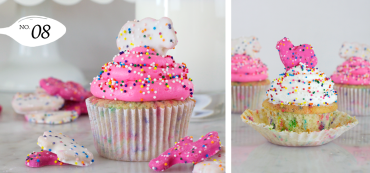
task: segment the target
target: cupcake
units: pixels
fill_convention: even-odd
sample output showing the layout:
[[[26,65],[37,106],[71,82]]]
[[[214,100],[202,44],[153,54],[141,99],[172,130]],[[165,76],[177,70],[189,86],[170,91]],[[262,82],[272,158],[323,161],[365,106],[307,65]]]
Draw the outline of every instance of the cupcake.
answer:
[[[307,146],[320,145],[328,142],[336,138],[345,131],[357,124],[358,122],[355,118],[337,110],[337,93],[334,89],[334,82],[316,67],[317,59],[311,45],[307,44],[302,44],[298,46],[294,46],[288,38],[284,38],[277,43],[276,47],[279,52],[280,58],[285,67],[285,71],[276,79],[272,81],[269,88],[266,92],[267,99],[262,103],[263,109],[255,111],[247,110],[241,115],[242,119],[261,133],[271,142],[279,145],[296,146]]]
[[[363,44],[353,43],[343,43],[339,55],[346,60],[343,63],[337,67],[337,71],[333,73],[331,77],[335,84],[335,88],[338,92],[338,98],[339,110],[342,111],[347,112],[353,115],[370,115],[370,100],[367,98],[370,98],[370,64],[368,60],[370,52],[369,46]]]
[[[261,47],[257,38],[252,36],[253,37],[244,37],[237,39],[232,40],[232,49],[231,68],[232,72],[231,76],[232,82],[232,113],[242,113],[244,110],[249,109],[255,110],[261,108],[261,104],[264,98],[264,94],[269,84],[267,69],[266,65],[262,63],[260,59],[256,58],[256,54],[261,48]]]
[[[178,41],[171,19],[165,17],[158,20],[148,18],[138,21],[128,21],[121,29],[117,38],[117,45],[120,53],[114,56],[112,61],[103,65],[100,74],[92,80],[91,87],[92,96],[86,100],[95,146],[100,156],[110,159],[125,161],[150,161],[183,137],[187,135],[189,120],[196,101],[192,99],[194,90],[191,80],[187,75],[188,69],[185,63],[176,63],[171,55],[165,55],[169,49],[174,49]]]

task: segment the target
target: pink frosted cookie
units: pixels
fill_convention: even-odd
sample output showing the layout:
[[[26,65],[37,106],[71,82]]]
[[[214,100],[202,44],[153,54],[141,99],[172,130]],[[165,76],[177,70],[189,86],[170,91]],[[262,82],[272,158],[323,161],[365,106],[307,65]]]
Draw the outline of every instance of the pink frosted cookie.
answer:
[[[94,159],[93,155],[88,149],[83,146],[79,145],[75,140],[70,138],[66,135],[64,135],[61,133],[57,133],[49,131],[44,133],[42,137],[41,135],[38,139],[38,143],[37,143],[41,148],[42,150],[51,152],[57,155],[59,161],[73,165],[82,166],[87,166],[93,163]]]
[[[302,44],[298,46],[294,46],[289,39],[284,37],[284,38],[277,43],[276,48],[279,52],[280,58],[282,62],[286,68],[287,71],[291,68],[298,65],[302,62],[303,63],[307,65],[311,68],[315,67],[318,61],[316,56],[311,45],[307,44]]]
[[[202,136],[197,142],[192,142],[192,137],[187,136],[175,144],[175,146],[167,150],[159,156],[149,162],[149,167],[156,171],[163,171],[167,169],[176,164],[183,163],[191,163],[195,164],[199,162],[203,161],[212,156],[216,154],[220,149],[221,144],[219,140],[218,133],[214,131]]]
[[[88,114],[87,109],[85,101],[66,101],[62,109],[62,110],[69,111],[74,111],[79,115],[84,114]]]
[[[25,117],[28,122],[38,123],[51,124],[61,124],[71,122],[78,118],[79,116],[77,112],[73,111],[57,111],[53,112],[41,112],[31,113],[25,114]]]
[[[42,151],[40,152],[34,152],[27,155],[27,158],[25,162],[26,166],[31,167],[41,167],[51,165],[64,165],[64,163],[59,161],[57,155],[51,152],[47,151]]]
[[[203,161],[199,163],[194,166],[193,173],[225,173],[225,159],[226,161],[225,152],[225,148],[226,147],[222,146],[220,151],[216,154],[211,157],[210,157],[204,161]]]
[[[41,79],[39,83],[40,83],[41,88],[42,88],[48,93],[51,95],[58,95],[62,97],[63,99],[68,100],[78,101],[82,101],[91,96],[92,96],[90,92],[84,89],[84,87],[77,83],[71,81],[65,82],[61,81],[61,80],[50,77],[47,79]]]

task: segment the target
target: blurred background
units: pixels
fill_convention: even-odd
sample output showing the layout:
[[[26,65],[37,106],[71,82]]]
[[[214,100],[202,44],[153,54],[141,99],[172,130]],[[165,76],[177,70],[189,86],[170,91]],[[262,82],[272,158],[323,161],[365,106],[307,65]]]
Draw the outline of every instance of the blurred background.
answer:
[[[341,1],[335,0],[330,0],[322,1],[318,0],[304,1],[286,0],[282,1],[268,0],[254,1],[232,0],[232,38],[237,38],[243,36],[257,36],[263,49],[257,54],[268,67],[269,79],[276,79],[278,75],[284,71],[284,67],[279,58],[278,52],[275,48],[277,42],[284,37],[289,38],[295,46],[296,45],[307,43],[312,45],[318,60],[317,67],[329,76],[335,71],[337,66],[345,60],[339,57],[339,50],[343,42],[357,42],[370,45],[370,23],[366,22],[370,15],[370,1],[362,0]]]
[[[208,118],[212,115],[219,115],[218,118],[224,118],[225,78],[225,0],[0,0],[0,28],[10,26],[20,18],[31,15],[45,16],[57,20],[66,26],[67,30],[65,35],[57,41],[47,45],[31,48],[22,46],[6,35],[0,35],[0,80],[0,92],[33,92],[40,79],[52,76],[65,81],[70,80],[80,83],[88,88],[93,78],[98,75],[103,65],[112,60],[113,56],[119,53],[116,44],[116,38],[120,29],[127,21],[138,20],[148,17],[159,19],[163,17],[169,17],[173,21],[179,42],[174,50],[169,50],[168,54],[173,56],[176,61],[186,63],[189,69],[189,77],[193,79],[195,92],[194,99],[198,100],[193,115],[194,119]]]

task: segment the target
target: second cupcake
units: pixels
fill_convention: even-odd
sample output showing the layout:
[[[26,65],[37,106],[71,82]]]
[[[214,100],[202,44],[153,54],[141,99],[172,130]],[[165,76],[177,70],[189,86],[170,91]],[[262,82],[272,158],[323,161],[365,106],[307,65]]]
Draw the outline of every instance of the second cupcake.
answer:
[[[189,120],[196,101],[191,99],[194,91],[192,80],[187,76],[188,68],[184,63],[176,63],[171,55],[165,55],[169,49],[173,49],[178,43],[171,19],[165,17],[158,20],[147,18],[140,21],[128,21],[121,29],[117,38],[117,46],[121,53],[113,57],[113,61],[103,65],[100,74],[91,82],[91,91],[94,96],[86,100],[95,146],[100,155],[108,159],[127,161],[150,161],[183,137],[187,135]]]
[[[244,110],[249,109],[255,110],[261,108],[261,104],[264,98],[264,95],[269,83],[266,65],[262,63],[260,59],[256,58],[256,54],[261,48],[258,39],[253,36],[251,37],[243,37],[236,39],[232,40],[232,54],[231,63],[232,95],[232,113],[242,113]]]

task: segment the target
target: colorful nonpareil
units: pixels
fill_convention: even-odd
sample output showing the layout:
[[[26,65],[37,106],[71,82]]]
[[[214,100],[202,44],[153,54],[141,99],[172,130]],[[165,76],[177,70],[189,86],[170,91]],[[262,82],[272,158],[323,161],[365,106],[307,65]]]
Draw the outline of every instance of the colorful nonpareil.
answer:
[[[222,146],[220,151],[216,154],[211,157],[210,157],[204,161],[200,162],[194,166],[193,171],[193,173],[224,173],[226,172],[225,167],[226,165],[225,160],[226,162],[225,152],[225,148],[226,147]]]
[[[75,120],[75,119],[79,117],[79,115],[77,112],[73,111],[56,111],[52,112],[43,112],[29,113],[25,114],[25,117],[28,122],[38,123],[51,124],[61,124],[71,122]]]
[[[46,111],[54,111],[58,110],[62,107],[64,103],[64,99],[57,95],[53,96],[46,93],[40,92],[38,93],[17,93],[13,98],[12,102],[12,106],[15,111],[16,112],[20,114],[33,113],[33,112]]]
[[[214,131],[202,136],[197,142],[192,142],[192,137],[188,136],[176,143],[175,146],[167,150],[159,156],[149,162],[149,167],[156,171],[163,171],[167,169],[176,164],[183,163],[189,163],[196,164],[205,160],[219,152],[221,148],[221,144],[219,140],[218,133]]]

